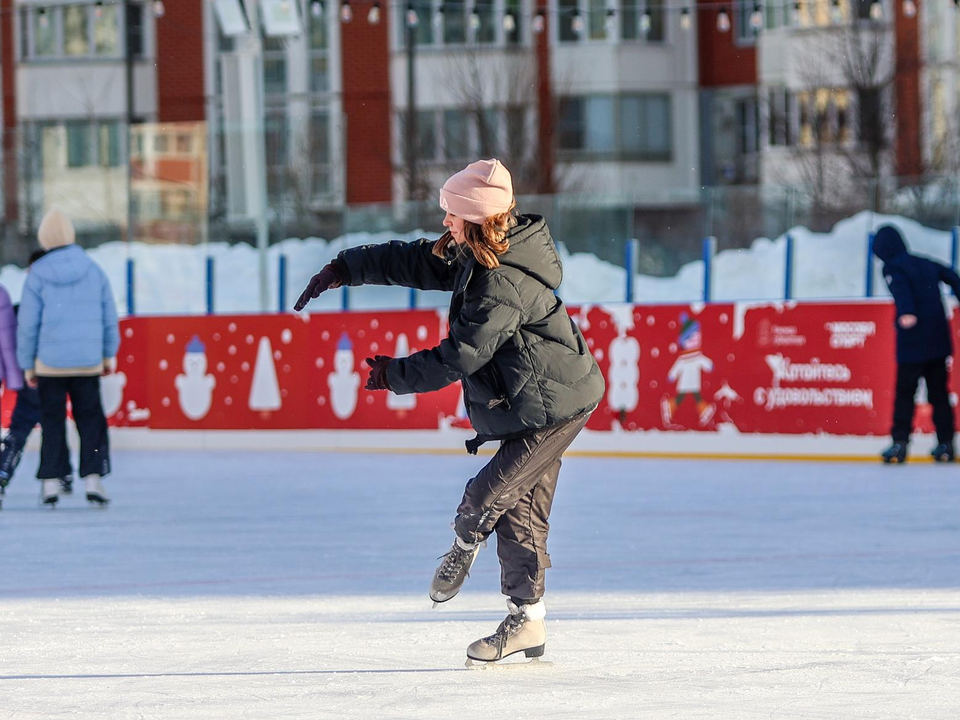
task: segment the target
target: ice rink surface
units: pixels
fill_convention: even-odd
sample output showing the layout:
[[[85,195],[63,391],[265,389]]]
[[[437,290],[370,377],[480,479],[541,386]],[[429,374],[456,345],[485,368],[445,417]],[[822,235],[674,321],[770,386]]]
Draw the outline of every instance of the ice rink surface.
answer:
[[[461,596],[434,610],[425,593],[437,559],[453,541],[449,523],[465,481],[485,460],[470,457],[248,452],[122,451],[106,484],[114,499],[108,510],[89,509],[79,492],[52,511],[37,506],[36,454],[28,454],[5,499],[0,522],[0,718],[425,718],[951,718],[960,718],[960,471],[957,466],[838,464],[568,458],[565,462],[553,513],[546,663],[464,669],[465,645],[493,631],[505,614],[493,545],[483,551]]]

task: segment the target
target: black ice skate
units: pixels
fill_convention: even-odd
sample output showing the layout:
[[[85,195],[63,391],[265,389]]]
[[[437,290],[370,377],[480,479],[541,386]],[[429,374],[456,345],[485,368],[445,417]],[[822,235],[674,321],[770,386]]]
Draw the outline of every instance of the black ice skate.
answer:
[[[882,453],[881,458],[885,464],[902,464],[906,462],[907,452],[907,444],[895,442],[893,445]]]
[[[56,478],[51,479],[46,479],[42,480],[41,493],[41,504],[55,508],[59,499],[60,481]]]
[[[953,446],[943,443],[941,443],[930,453],[936,463],[951,463],[955,461],[955,451]]]
[[[73,476],[67,476],[59,479],[60,485],[60,495],[72,495],[73,491]]]
[[[459,592],[480,549],[481,543],[469,544],[457,537],[450,551],[442,556],[442,561],[435,573],[429,595],[435,604],[445,602],[451,599]]]
[[[0,486],[5,487],[11,479],[22,457],[23,451],[23,445],[17,441],[14,437],[8,435],[4,440],[0,452]]]
[[[91,475],[85,478],[86,488],[86,499],[92,504],[104,507],[109,504],[110,500],[102,484],[100,475]]]
[[[543,602],[519,606],[508,600],[507,604],[509,613],[493,635],[478,640],[470,645],[467,650],[467,667],[472,666],[472,661],[495,662],[514,654],[523,652],[527,658],[539,658],[544,654],[546,634],[545,629],[545,607]]]

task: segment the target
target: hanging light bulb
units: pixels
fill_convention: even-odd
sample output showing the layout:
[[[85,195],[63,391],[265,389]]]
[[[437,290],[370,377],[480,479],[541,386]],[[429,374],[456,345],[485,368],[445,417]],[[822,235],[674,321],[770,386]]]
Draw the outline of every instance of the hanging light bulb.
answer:
[[[340,11],[340,18],[343,23],[350,23],[353,18],[353,13],[352,8],[350,4],[350,0],[342,0]]]
[[[681,28],[685,31],[689,31],[692,26],[692,19],[689,7],[685,7],[681,9],[680,20],[680,24]]]
[[[571,28],[574,33],[579,36],[583,34],[585,28],[583,19],[580,13],[579,9],[575,9],[572,16],[571,24]]]
[[[163,0],[154,0],[152,7],[152,12],[155,18],[160,18],[164,17],[166,11],[165,6]]]
[[[749,19],[750,26],[754,34],[758,34],[761,30],[763,26],[763,15],[761,7],[759,3],[755,3]]]
[[[444,4],[441,2],[438,6],[432,17],[433,24],[437,27],[442,27],[444,22],[445,12]]]
[[[95,4],[95,9],[94,13],[96,18],[101,18],[103,13],[103,4],[102,0],[98,0]]]
[[[419,16],[412,2],[407,4],[406,11],[406,23],[408,27],[413,28],[419,24]]]
[[[46,8],[40,7],[38,11],[39,17],[39,23],[42,28],[47,28],[49,24],[49,17]]]
[[[882,3],[878,0],[873,0],[870,6],[869,14],[871,19],[875,21],[880,21],[883,17],[883,10]]]
[[[609,36],[613,35],[616,29],[616,10],[612,8],[606,9],[604,24],[606,34]]]
[[[367,16],[368,24],[373,25],[378,25],[380,21],[381,11],[381,6],[379,0],[375,0],[369,11]]]
[[[802,10],[802,3],[798,0],[793,4],[793,23],[799,26],[800,22],[800,18]]]
[[[917,13],[917,6],[914,0],[903,0],[902,7],[903,15],[908,18],[912,18],[916,17]]]
[[[543,9],[538,9],[538,10],[532,21],[532,31],[536,34],[541,34],[545,30],[546,22],[545,13]]]
[[[318,18],[322,17],[323,13],[323,5],[321,0],[313,0],[311,4],[311,14],[314,18]]]
[[[470,15],[469,21],[471,29],[475,32],[481,28],[481,20],[480,15],[478,9],[474,7]]]
[[[729,12],[726,6],[720,8],[717,17],[717,30],[722,33],[726,33],[730,31],[731,27],[731,22]]]
[[[645,8],[639,20],[639,31],[643,37],[647,37],[651,31],[652,25],[652,16],[649,9]]]
[[[512,10],[507,10],[504,16],[503,22],[503,26],[505,33],[509,34],[513,34],[516,29],[516,19],[514,15]]]

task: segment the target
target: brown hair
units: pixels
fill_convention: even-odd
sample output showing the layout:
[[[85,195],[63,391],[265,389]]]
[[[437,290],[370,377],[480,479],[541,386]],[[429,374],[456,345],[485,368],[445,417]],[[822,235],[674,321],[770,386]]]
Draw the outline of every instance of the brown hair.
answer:
[[[517,220],[513,213],[516,203],[515,199],[506,212],[486,218],[482,225],[464,220],[464,244],[473,254],[478,263],[489,269],[498,268],[500,264],[497,256],[506,252],[509,248],[509,241],[506,237],[508,231],[517,224]],[[453,241],[453,235],[448,231],[434,245],[433,254],[439,257],[444,257],[448,247]]]

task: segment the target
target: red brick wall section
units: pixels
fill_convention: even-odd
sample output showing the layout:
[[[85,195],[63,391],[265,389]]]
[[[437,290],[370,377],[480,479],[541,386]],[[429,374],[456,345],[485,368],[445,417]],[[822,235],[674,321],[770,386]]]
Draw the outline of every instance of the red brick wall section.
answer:
[[[157,70],[159,122],[173,122],[200,121],[205,120],[203,24],[202,0],[166,0],[164,17],[156,19]]]
[[[18,219],[17,193],[9,191],[18,187],[17,155],[15,137],[17,123],[16,100],[16,51],[14,34],[17,26],[17,17],[14,0],[0,0],[0,62],[2,66],[3,106],[3,147],[4,167],[3,171],[4,185],[8,190],[5,194],[4,204],[5,218],[9,221]]]
[[[698,36],[700,83],[701,87],[717,87],[741,85],[755,85],[757,81],[757,69],[756,50],[754,45],[737,45],[735,27],[723,34],[717,30],[717,19],[721,6],[716,5],[716,0],[698,0]],[[737,21],[734,15],[734,2],[724,6],[733,24]]]
[[[373,2],[352,2],[353,20],[349,23],[340,23],[341,41],[343,93],[343,105],[345,117],[346,165],[346,199],[348,204],[392,201],[391,107],[390,82],[389,72],[390,54],[388,35],[390,3],[381,2],[381,19],[377,25],[369,25],[366,17]],[[337,2],[327,2],[328,7],[339,9]]]
[[[543,194],[551,194],[555,192],[554,177],[554,157],[556,146],[556,140],[554,136],[555,114],[555,102],[551,85],[550,38],[553,29],[550,24],[549,0],[538,0],[536,7],[544,12],[546,24],[543,32],[536,36],[538,111],[538,152],[540,160],[538,193]]]
[[[896,38],[896,68],[894,81],[896,116],[896,172],[901,177],[916,177],[923,173],[920,128],[921,115],[920,76],[919,16],[922,10],[918,9],[918,15],[910,19],[904,15],[901,2],[895,2],[896,20],[895,26]],[[921,0],[916,0],[919,9]]]

